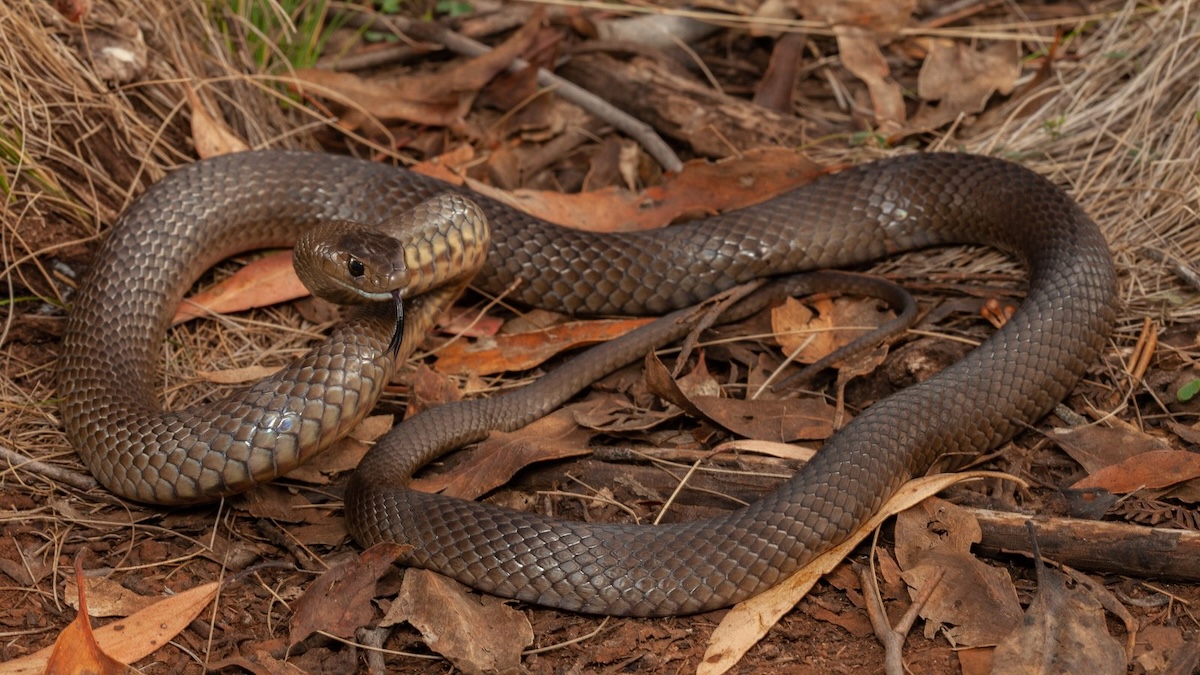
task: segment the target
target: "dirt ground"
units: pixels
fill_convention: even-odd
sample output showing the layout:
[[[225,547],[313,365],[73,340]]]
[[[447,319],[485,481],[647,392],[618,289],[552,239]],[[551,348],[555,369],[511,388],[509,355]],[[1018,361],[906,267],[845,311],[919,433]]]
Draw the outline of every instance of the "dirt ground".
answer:
[[[885,651],[872,629],[859,569],[878,569],[882,607],[895,626],[926,582],[909,562],[916,530],[983,541],[956,551],[942,590],[911,630],[901,650],[907,672],[1200,672],[1200,506],[1200,366],[1200,17],[1191,1],[785,3],[789,31],[747,18],[759,2],[699,2],[715,29],[699,36],[673,32],[665,41],[618,32],[622,14],[566,4],[464,3],[356,4],[104,0],[54,5],[33,0],[0,6],[0,173],[4,292],[0,297],[0,672],[24,672],[21,659],[52,645],[77,616],[76,559],[81,561],[94,626],[179,622],[131,664],[140,672],[487,672],[486,661],[458,652],[495,632],[506,645],[531,631],[516,669],[534,673],[672,673],[702,670],[711,635],[730,610],[666,619],[607,619],[512,603],[492,619],[458,618],[441,648],[413,609],[390,630],[378,627],[402,602],[417,603],[399,567],[372,567],[342,523],[342,490],[366,443],[350,442],[320,466],[212,505],[173,509],[126,502],[92,483],[62,429],[55,369],[67,310],[98,241],[132,199],[177,166],[239,146],[319,149],[463,175],[498,190],[527,189],[525,205],[542,213],[640,212],[647,196],[685,195],[663,222],[746,203],[744,192],[782,191],[794,177],[918,150],[965,151],[1013,159],[1051,179],[1079,202],[1108,236],[1120,278],[1121,316],[1103,355],[1058,410],[972,467],[1013,474],[1028,486],[992,478],[942,491],[947,504],[888,521],[752,646],[731,672],[814,673],[884,672]],[[588,521],[652,521],[667,503],[667,522],[713,517],[765,494],[801,464],[795,459],[751,452],[711,457],[709,450],[739,435],[715,422],[679,416],[650,393],[640,363],[603,379],[572,408],[580,454],[517,436],[549,460],[518,468],[487,500]],[[922,317],[882,359],[845,382],[828,372],[804,387],[828,414],[849,415],[953,361],[995,329],[981,314],[987,301],[1018,305],[1025,273],[992,250],[951,248],[894,256],[869,269],[916,294]],[[384,429],[408,408],[513,389],[571,357],[539,328],[565,323],[588,343],[608,327],[525,311],[470,292],[448,320],[396,374],[378,409]],[[161,399],[173,409],[224,395],[250,375],[283,364],[328,330],[332,309],[303,299],[173,327],[164,342]],[[784,365],[785,350],[770,336],[788,317],[767,312],[706,334],[689,370],[734,399]],[[514,54],[549,69],[649,124],[666,140],[662,154],[524,71],[505,72]],[[454,343],[484,344],[500,335],[530,333],[546,360],[506,371],[447,373]],[[1045,558],[1080,571],[1056,583],[1030,560],[1028,540],[987,517],[997,511],[1038,517]],[[1039,671],[1017,645],[1022,615],[1060,645],[1059,661]],[[835,329],[879,310],[873,301],[816,298],[797,311],[825,315]],[[499,605],[472,594],[424,589],[426,605]],[[507,58],[464,56],[455,37],[479,39]],[[256,256],[243,256],[204,276],[198,288],[224,280]],[[194,609],[163,601],[219,581]],[[441,463],[449,471],[476,461],[468,450]],[[672,496],[697,459],[706,468]],[[981,627],[1011,607],[1004,630]],[[828,433],[812,432],[800,445],[815,447]],[[562,205],[547,193],[580,194]],[[1100,491],[1073,489],[1088,477]]]

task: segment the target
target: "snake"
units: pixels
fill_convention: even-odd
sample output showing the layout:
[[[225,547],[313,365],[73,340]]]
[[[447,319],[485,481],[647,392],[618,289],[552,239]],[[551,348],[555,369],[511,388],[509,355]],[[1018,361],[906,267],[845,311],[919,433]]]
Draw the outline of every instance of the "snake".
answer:
[[[215,262],[248,249],[291,246],[305,230],[327,220],[374,224],[394,221],[413,208],[447,194],[479,207],[491,234],[472,286],[515,303],[577,315],[672,315],[742,282],[805,271],[859,265],[910,250],[951,244],[996,247],[1022,262],[1030,277],[1026,294],[1015,314],[960,361],[869,406],[833,435],[796,475],[759,501],[714,519],[662,525],[575,522],[413,491],[396,485],[443,446],[476,441],[491,427],[513,428],[539,416],[583,386],[579,378],[643,356],[605,344],[540,378],[525,396],[501,396],[435,408],[400,424],[368,453],[346,486],[345,509],[350,534],[364,547],[387,541],[409,544],[398,562],[441,572],[487,593],[584,613],[638,616],[680,615],[724,607],[761,592],[848,536],[911,477],[959,467],[1039,420],[1065,398],[1099,357],[1117,316],[1116,278],[1111,253],[1098,226],[1071,197],[1038,173],[1005,159],[959,153],[912,153],[861,164],[825,176],[760,204],[652,231],[599,234],[550,224],[479,194],[395,166],[346,156],[275,150],[214,156],[173,171],[134,201],[112,226],[73,297],[59,357],[60,408],[67,437],[91,472],[108,490],[134,501],[170,505],[213,501],[278,477],[333,443],[369,412],[397,363],[421,339],[422,321],[397,322],[397,303],[410,318],[445,300],[450,291],[412,292],[401,302],[376,302],[357,308],[320,343],[273,376],[218,400],[178,410],[162,410],[158,365],[170,316],[188,288]]]

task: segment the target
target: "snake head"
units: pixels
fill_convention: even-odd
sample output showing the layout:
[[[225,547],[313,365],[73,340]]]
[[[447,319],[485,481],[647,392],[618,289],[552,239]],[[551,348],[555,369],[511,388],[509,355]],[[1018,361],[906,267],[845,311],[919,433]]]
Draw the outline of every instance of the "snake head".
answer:
[[[297,242],[294,254],[294,267],[302,282],[316,295],[340,304],[361,304],[384,301],[399,301],[394,294],[410,285],[410,274],[405,258],[404,242],[388,233],[369,226],[347,221],[329,221],[314,226],[304,233]]]

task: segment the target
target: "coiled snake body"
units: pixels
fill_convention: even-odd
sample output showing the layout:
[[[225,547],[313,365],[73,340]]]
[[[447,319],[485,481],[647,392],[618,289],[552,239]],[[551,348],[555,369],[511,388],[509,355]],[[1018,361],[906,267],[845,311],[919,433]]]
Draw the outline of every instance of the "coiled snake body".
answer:
[[[394,459],[395,444],[420,444],[427,435],[461,428],[453,443],[480,437],[480,425],[512,426],[548,412],[544,397],[513,403],[477,403],[411,428],[407,422],[370,454],[347,487],[346,508],[351,531],[362,545],[395,538],[416,547],[403,562],[435,569],[491,593],[574,610],[625,615],[681,614],[725,606],[765,589],[846,535],[884,502],[902,482],[938,464],[953,467],[1007,439],[1062,400],[1098,355],[1115,318],[1115,275],[1103,235],[1075,203],[1046,180],[1009,162],[965,154],[911,155],[852,168],[748,209],[654,232],[598,235],[555,227],[474,195],[491,223],[493,246],[474,285],[525,303],[578,314],[657,314],[694,304],[743,280],[795,271],[859,263],[922,246],[981,243],[1010,252],[1029,266],[1029,295],[1006,325],[964,359],[931,379],[876,403],[836,434],[799,474],[760,502],[715,520],[655,527],[582,524],[394,489],[387,484],[424,459]],[[242,393],[202,408],[163,413],[157,401],[156,364],[166,323],[186,288],[213,262],[248,248],[290,245],[299,229],[318,219],[346,219],[374,224],[449,188],[435,181],[400,169],[339,156],[258,151],[202,161],[176,172],[147,191],[114,226],[75,298],[61,356],[62,413],[70,439],[99,481],[118,494],[141,502],[182,503],[212,500],[277,476],[332,442],[368,412],[394,366],[388,347],[395,316],[387,309],[366,309],[298,362]],[[579,384],[549,379],[545,389]],[[406,327],[405,344],[420,342]]]

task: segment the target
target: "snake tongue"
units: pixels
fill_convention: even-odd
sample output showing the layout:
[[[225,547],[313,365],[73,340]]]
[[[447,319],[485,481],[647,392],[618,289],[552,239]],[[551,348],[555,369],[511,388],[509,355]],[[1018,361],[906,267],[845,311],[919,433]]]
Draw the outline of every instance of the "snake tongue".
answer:
[[[395,325],[388,348],[393,356],[397,354],[402,342],[404,322],[404,312],[403,289],[397,289],[392,292],[396,315],[396,320]]]

